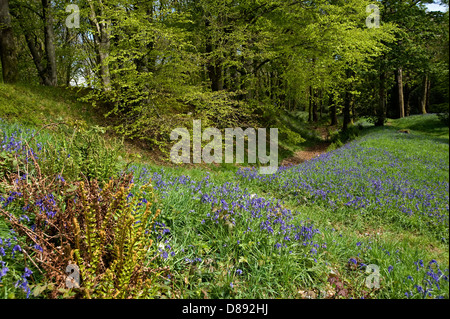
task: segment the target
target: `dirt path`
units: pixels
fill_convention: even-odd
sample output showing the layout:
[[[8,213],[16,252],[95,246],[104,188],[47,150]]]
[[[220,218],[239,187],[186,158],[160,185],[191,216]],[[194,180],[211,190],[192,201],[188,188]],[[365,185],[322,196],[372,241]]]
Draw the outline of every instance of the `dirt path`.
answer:
[[[297,151],[292,157],[284,159],[281,164],[282,166],[297,165],[314,158],[326,152],[327,148],[329,147],[331,143],[326,141],[328,138],[327,132],[325,128],[318,127],[316,130],[322,138],[323,142],[320,143],[311,147],[306,148],[305,150]]]
[[[296,152],[294,156],[289,158],[284,159],[281,164],[282,166],[297,165],[309,160],[310,160],[326,152],[327,149],[330,144],[330,143],[323,142],[323,143],[305,149],[300,151]]]

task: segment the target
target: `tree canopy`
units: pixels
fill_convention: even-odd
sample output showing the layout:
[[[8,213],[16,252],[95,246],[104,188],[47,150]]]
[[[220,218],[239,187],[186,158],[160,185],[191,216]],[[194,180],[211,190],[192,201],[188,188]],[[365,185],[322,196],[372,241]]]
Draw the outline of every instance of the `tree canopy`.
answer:
[[[328,114],[331,125],[336,125],[338,116],[343,116],[344,131],[358,117],[365,116],[382,126],[386,117],[402,117],[413,113],[442,112],[448,110],[448,73],[449,59],[448,12],[429,12],[424,5],[432,1],[409,0],[381,1],[357,0],[130,0],[82,0],[69,2],[58,0],[0,0],[0,47],[3,81],[13,83],[18,81],[50,86],[78,86],[91,88],[87,98],[95,105],[99,101],[107,103],[109,115],[117,115],[116,130],[130,137],[147,139],[153,145],[161,145],[167,142],[172,129],[181,125],[189,126],[193,117],[217,128],[270,125],[272,116],[280,111],[308,111],[310,121],[319,121],[319,115]],[[285,135],[291,133],[288,128],[280,128]]]

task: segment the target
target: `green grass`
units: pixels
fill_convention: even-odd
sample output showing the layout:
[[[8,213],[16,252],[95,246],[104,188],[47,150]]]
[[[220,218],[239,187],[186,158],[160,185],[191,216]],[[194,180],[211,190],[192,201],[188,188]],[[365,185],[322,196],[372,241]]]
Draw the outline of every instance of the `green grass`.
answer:
[[[436,141],[440,141],[448,143],[449,139],[449,131],[448,127],[441,123],[438,117],[434,114],[428,114],[426,115],[415,115],[395,120],[391,120],[387,123],[394,127],[400,129],[409,129],[418,133],[421,135],[429,137],[433,137]]]
[[[17,121],[23,124],[38,127],[46,124],[63,121],[74,122],[77,120],[84,120],[90,125],[97,124],[95,113],[88,105],[77,101],[75,89],[59,88],[54,88],[39,86],[11,85],[0,83],[0,117],[12,121]]]

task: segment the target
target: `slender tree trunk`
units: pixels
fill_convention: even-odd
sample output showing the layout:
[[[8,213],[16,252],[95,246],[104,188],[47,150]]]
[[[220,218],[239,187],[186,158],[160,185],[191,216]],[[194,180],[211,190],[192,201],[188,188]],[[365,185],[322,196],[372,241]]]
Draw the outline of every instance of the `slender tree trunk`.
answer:
[[[430,102],[430,95],[431,81],[429,77],[427,79],[427,86],[426,103],[426,110],[429,110]]]
[[[72,73],[73,56],[70,52],[67,57],[67,61],[65,61],[65,81],[64,79],[65,86],[69,87],[70,85]],[[71,44],[71,39],[70,41],[71,35],[70,28],[66,28],[65,33],[66,31],[65,42],[64,46],[66,51],[70,48]]]
[[[44,25],[45,49],[46,56],[47,60],[47,66],[46,68],[50,85],[51,86],[57,86],[58,82],[57,75],[56,52],[55,47],[55,37],[53,27],[53,18],[51,12],[50,0],[42,0],[43,11]]]
[[[0,57],[2,65],[2,69],[3,81],[6,83],[15,83],[17,80],[18,72],[17,51],[13,31],[11,24],[11,19],[9,11],[9,4],[8,0],[0,0]]]
[[[428,87],[429,87],[428,82],[428,75],[426,74],[423,79],[423,88],[421,100],[421,108],[422,114],[427,114],[427,105]]]
[[[349,124],[353,123],[352,122],[351,111],[353,109],[354,101],[354,94],[350,93],[353,89],[352,84],[349,84],[345,89],[344,107],[343,114],[344,112],[343,127],[343,131],[347,131]],[[346,71],[346,75],[348,79],[352,76],[352,71],[348,70]]]
[[[93,35],[97,57],[97,63],[99,66],[99,73],[102,85],[104,91],[111,91],[111,78],[108,60],[110,51],[111,42],[110,25],[110,21],[103,20],[98,22],[97,13],[94,4],[92,0],[88,0],[90,7],[90,23],[94,26],[95,30],[93,33]],[[104,4],[100,3],[99,14],[103,17],[103,5]]]
[[[377,119],[376,126],[384,126],[384,122],[386,118],[386,100],[385,83],[386,77],[385,73],[382,71],[380,72],[379,85],[379,99],[377,113],[376,111]]]
[[[344,113],[343,126],[343,131],[346,131],[348,128],[349,124],[351,124],[351,113],[350,111],[352,106],[352,102],[353,98],[352,99],[352,94],[347,90],[345,94],[344,104],[344,108],[343,113]]]
[[[313,118],[313,122],[318,122],[318,100],[317,89],[313,89],[313,101],[312,106]]]
[[[405,107],[404,98],[403,79],[403,75],[402,68],[398,68],[397,72],[396,73],[397,82],[398,92],[398,101],[399,113],[399,117],[401,118],[405,117]]]
[[[322,119],[323,115],[323,90],[320,90],[319,97],[319,105],[320,115],[320,119]]]
[[[313,96],[312,90],[312,86],[309,86],[309,106],[308,110],[309,110],[308,122],[312,122],[312,102],[313,104],[312,100],[313,100],[312,94]]]
[[[408,83],[406,83],[404,87],[404,91],[405,109],[405,116],[410,116],[410,89]]]
[[[331,126],[334,126],[338,124],[337,111],[336,104],[333,99],[333,98],[332,94],[329,99],[330,109]]]
[[[222,62],[217,58],[211,56],[215,49],[213,43],[212,35],[208,35],[206,38],[205,50],[207,55],[209,55],[209,60],[207,64],[208,75],[211,82],[211,87],[212,91],[219,91],[223,90],[223,77]],[[205,26],[207,31],[211,24],[207,17],[205,17]],[[212,31],[208,31],[209,33]]]
[[[351,103],[351,123],[352,125],[355,121],[356,123],[356,111],[355,102],[355,98],[352,94]]]

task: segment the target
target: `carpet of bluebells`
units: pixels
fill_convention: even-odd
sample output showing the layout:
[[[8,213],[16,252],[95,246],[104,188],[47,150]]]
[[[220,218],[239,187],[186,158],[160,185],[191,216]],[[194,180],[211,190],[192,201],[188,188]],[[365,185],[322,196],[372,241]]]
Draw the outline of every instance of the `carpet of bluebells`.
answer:
[[[349,214],[377,214],[389,221],[410,229],[415,229],[444,243],[448,243],[448,154],[434,157],[411,153],[408,161],[398,153],[376,145],[377,136],[368,135],[362,139],[348,144],[342,148],[294,167],[281,167],[275,175],[259,175],[257,169],[240,169],[230,181],[217,184],[209,174],[196,178],[142,165],[131,166],[129,170],[134,173],[134,182],[139,185],[150,181],[159,197],[162,213],[154,225],[155,251],[148,257],[171,270],[161,285],[161,294],[171,297],[204,298],[299,298],[298,291],[302,289],[315,289],[318,298],[327,298],[330,278],[339,278],[339,285],[335,285],[334,292],[345,298],[449,298],[449,262],[443,264],[419,250],[375,236],[359,236],[355,233],[342,232],[336,227],[314,221],[305,209],[299,210],[292,203],[316,209],[324,209],[330,213],[344,209]],[[0,241],[0,284],[9,275],[11,261],[22,248],[15,243],[14,235],[3,232]],[[9,128],[0,121],[0,152],[16,153],[23,149],[22,136],[32,136],[33,132]],[[33,271],[23,266],[12,284],[30,298],[29,279]],[[371,264],[379,266],[380,289],[371,290],[365,287],[366,266]],[[0,205],[5,210],[21,193],[0,194]],[[400,136],[398,143],[408,143],[400,139],[411,139],[411,143],[430,143],[419,138]],[[263,189],[271,195],[260,196],[255,189]]]
[[[434,158],[429,153],[421,156],[412,154],[405,160],[407,156],[396,154],[389,150],[382,147],[372,146],[378,144],[379,135],[370,135],[365,138],[349,144],[335,151],[324,154],[298,166],[280,168],[276,175],[260,175],[256,169],[241,169],[237,174],[241,180],[246,180],[262,185],[278,194],[295,198],[306,197],[309,201],[320,203],[334,209],[345,207],[351,208],[362,214],[378,214],[421,230],[430,228],[442,242],[448,243],[449,237],[449,218],[448,143],[446,154],[440,157]],[[407,143],[411,136],[393,136],[399,138],[398,143]],[[413,136],[416,147],[427,141]]]

